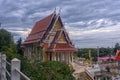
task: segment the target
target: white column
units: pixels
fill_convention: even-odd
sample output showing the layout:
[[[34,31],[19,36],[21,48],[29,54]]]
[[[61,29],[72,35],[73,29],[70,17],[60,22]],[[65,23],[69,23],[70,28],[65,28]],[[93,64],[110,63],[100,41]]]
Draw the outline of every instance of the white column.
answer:
[[[60,57],[59,53],[57,53],[58,59],[57,61],[60,61]]]
[[[64,53],[64,62],[67,63],[66,60],[66,53]]]
[[[71,63],[70,54],[69,52],[68,55],[68,62]]]
[[[72,60],[71,61],[73,64],[73,53],[71,53]]]
[[[59,53],[59,60],[61,63],[61,53]]]
[[[54,61],[56,61],[56,53],[54,53]]]
[[[56,51],[56,61],[58,61],[58,53]]]
[[[15,69],[20,70],[20,60],[16,59],[18,58],[13,58],[15,59],[12,59],[11,64],[11,80],[20,80],[20,74],[16,71],[17,70]]]
[[[54,61],[54,53],[52,53],[52,61]]]
[[[69,63],[68,60],[68,53],[66,53],[66,63],[68,64]]]
[[[5,72],[6,68],[6,55],[4,54],[2,55],[1,56],[1,80],[6,80],[6,70]]]

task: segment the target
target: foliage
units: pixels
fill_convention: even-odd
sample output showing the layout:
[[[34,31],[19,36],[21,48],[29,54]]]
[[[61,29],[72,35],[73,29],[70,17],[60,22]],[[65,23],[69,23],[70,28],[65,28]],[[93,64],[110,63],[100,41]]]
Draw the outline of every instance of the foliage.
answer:
[[[67,64],[59,62],[53,61],[44,62],[38,63],[30,63],[25,61],[21,61],[24,62],[21,64],[26,64],[28,65],[23,65],[23,68],[22,68],[25,74],[28,74],[26,75],[30,76],[31,80],[39,80],[37,79],[44,80],[75,80],[73,76],[72,77],[73,70],[70,70],[69,66]]]
[[[21,48],[22,44],[22,38],[20,37],[17,42],[16,45],[17,53],[23,56],[23,52]]]
[[[79,57],[83,57],[87,59],[89,59],[89,54],[88,53],[90,49],[91,51],[92,60],[96,61],[98,56],[98,52],[97,51],[98,49],[96,48],[84,48],[82,49],[78,49],[78,52],[75,54]],[[105,56],[116,55],[114,54],[113,53],[113,48],[108,48],[110,47],[106,48],[101,47],[100,49],[99,47],[99,53],[99,57]]]
[[[14,43],[13,38],[10,32],[7,31],[3,29],[0,29],[0,52],[5,53],[7,55],[8,59],[9,60],[10,60],[15,57],[19,58],[21,61],[21,68],[22,72],[23,72],[29,77],[30,77],[31,80],[75,80],[73,76],[72,77],[73,70],[71,70],[67,64],[59,62],[52,61],[37,63],[30,63],[30,61],[29,61],[25,58],[24,58],[22,54],[23,54],[23,53],[20,47],[21,47],[21,45],[22,39],[20,38],[17,42],[17,44]],[[21,79],[24,80],[26,79]]]
[[[0,52],[7,54],[7,55],[11,60],[11,58],[16,57],[16,47],[14,43],[13,38],[11,34],[11,33],[4,29],[0,29]]]

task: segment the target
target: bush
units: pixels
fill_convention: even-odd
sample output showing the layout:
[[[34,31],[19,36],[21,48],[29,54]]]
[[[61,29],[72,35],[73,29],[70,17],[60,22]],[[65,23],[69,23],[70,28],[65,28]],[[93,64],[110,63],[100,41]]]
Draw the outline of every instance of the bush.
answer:
[[[74,80],[76,79],[72,76],[73,70],[70,70],[69,66],[67,64],[59,62],[53,61],[44,62],[40,63],[31,63],[24,61],[22,61],[22,64],[24,64],[22,69],[24,70],[22,71],[32,79],[30,80],[39,80],[37,79],[44,80]]]

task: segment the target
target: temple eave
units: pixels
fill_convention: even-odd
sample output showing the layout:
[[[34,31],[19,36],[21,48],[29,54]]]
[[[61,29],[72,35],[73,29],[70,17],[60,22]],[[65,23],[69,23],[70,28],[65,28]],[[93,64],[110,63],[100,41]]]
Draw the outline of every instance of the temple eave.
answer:
[[[70,49],[69,48],[65,49],[50,49],[45,52],[76,52],[78,50],[74,49]]]

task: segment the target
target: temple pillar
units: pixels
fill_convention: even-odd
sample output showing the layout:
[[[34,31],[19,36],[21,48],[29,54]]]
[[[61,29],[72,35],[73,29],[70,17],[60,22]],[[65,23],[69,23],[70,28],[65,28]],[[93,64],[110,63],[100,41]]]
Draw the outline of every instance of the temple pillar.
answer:
[[[56,61],[56,53],[52,53],[52,61]]]
[[[71,53],[69,51],[69,65],[71,62]]]
[[[29,46],[27,49],[27,54],[29,59],[30,59],[29,52]]]
[[[67,53],[67,62],[69,65],[69,53]]]
[[[50,60],[50,53],[47,53],[48,57],[48,60]]]
[[[65,53],[62,52],[61,54],[61,58],[62,62],[65,62]]]
[[[73,53],[70,53],[70,63],[73,63]]]
[[[57,61],[60,61],[60,53],[57,53]]]
[[[61,63],[61,53],[59,53],[59,60]]]
[[[54,53],[51,53],[51,61],[54,61]]]
[[[42,51],[43,59],[43,63],[45,60],[45,48],[43,48]]]
[[[73,53],[69,52],[69,64],[73,62]]]
[[[71,61],[73,64],[73,53],[71,53]]]
[[[56,51],[54,54],[54,59],[56,62]]]
[[[66,53],[66,63],[70,64],[69,63],[69,58],[68,57],[69,53]]]
[[[56,51],[56,61],[58,61],[58,53]]]
[[[63,53],[65,54],[65,63],[67,63],[67,53]]]

